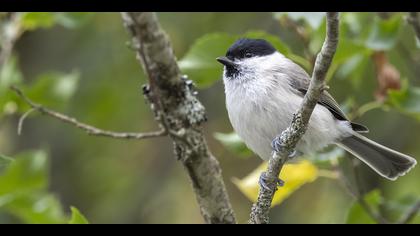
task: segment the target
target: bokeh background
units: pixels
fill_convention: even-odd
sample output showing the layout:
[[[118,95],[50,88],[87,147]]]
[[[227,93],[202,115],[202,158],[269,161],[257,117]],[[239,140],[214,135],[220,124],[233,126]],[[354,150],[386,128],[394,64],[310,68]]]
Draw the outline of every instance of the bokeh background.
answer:
[[[158,128],[152,114],[141,93],[141,85],[147,82],[130,44],[119,13],[79,13],[70,15],[46,14],[25,16],[25,32],[17,39],[12,55],[3,67],[0,78],[0,153],[4,158],[0,165],[0,223],[41,223],[60,222],[70,216],[70,207],[74,206],[92,223],[203,223],[188,178],[181,165],[174,158],[171,141],[167,137],[137,141],[129,141],[90,136],[71,126],[34,112],[25,120],[21,136],[17,135],[18,118],[28,108],[7,88],[11,84],[17,84],[35,101],[100,128],[117,131],[152,131]],[[329,75],[330,92],[342,106],[360,122],[369,127],[371,132],[367,136],[383,144],[415,157],[420,157],[420,86],[420,45],[403,13],[342,13],[341,18],[341,39],[333,70]],[[224,52],[232,40],[253,31],[285,46],[292,57],[310,73],[315,55],[319,50],[325,34],[325,19],[318,13],[157,13],[161,24],[170,37],[177,59],[211,58],[214,62],[205,61],[193,69],[185,62],[185,73],[198,84],[199,98],[206,108],[209,121],[203,126],[210,149],[220,162],[230,198],[239,222],[247,222],[252,202],[232,183],[232,178],[242,178],[254,170],[263,161],[248,152],[238,151],[215,138],[215,133],[232,133],[225,107],[223,85],[221,78],[222,67],[214,60],[215,54]],[[271,223],[345,223],[355,200],[335,178],[319,177],[313,182],[304,185],[271,211]],[[418,167],[394,183],[382,178],[361,164],[357,169],[362,177],[360,189],[367,193],[374,189],[379,190],[378,210],[391,219],[406,210],[420,195],[420,171]],[[350,160],[346,155],[337,159],[344,164]],[[7,156],[15,160],[6,164]],[[195,46],[200,53],[190,52]],[[388,94],[388,88],[397,89]],[[363,223],[369,223],[372,219],[366,219]],[[40,181],[31,185],[35,178]],[[322,167],[331,170],[331,166]]]

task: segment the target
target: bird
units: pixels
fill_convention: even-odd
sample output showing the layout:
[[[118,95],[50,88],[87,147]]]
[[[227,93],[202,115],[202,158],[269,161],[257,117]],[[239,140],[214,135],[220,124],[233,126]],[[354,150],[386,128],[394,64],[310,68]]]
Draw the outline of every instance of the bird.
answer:
[[[267,41],[263,39],[240,38],[229,47],[225,55],[215,59],[223,65],[223,79],[226,107],[231,125],[235,131],[248,147],[262,159],[268,161],[272,156],[273,148],[277,149],[275,138],[290,125],[294,114],[298,110],[309,87],[310,77],[305,70],[278,51]],[[362,135],[370,131],[363,125],[350,121],[333,97],[328,91],[323,91],[320,96],[311,116],[306,131],[295,147],[295,151],[291,153],[291,157],[306,154],[310,155],[332,144],[337,145],[347,151],[367,165],[380,175],[390,180],[395,180],[406,173],[416,165],[416,159],[391,149]]]

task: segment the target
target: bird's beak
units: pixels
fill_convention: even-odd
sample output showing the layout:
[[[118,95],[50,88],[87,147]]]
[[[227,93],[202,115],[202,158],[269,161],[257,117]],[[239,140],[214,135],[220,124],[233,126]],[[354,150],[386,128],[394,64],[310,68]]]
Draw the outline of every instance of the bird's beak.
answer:
[[[237,64],[233,62],[233,61],[228,58],[224,56],[216,58],[217,61],[222,64],[226,66],[236,67],[237,65]]]

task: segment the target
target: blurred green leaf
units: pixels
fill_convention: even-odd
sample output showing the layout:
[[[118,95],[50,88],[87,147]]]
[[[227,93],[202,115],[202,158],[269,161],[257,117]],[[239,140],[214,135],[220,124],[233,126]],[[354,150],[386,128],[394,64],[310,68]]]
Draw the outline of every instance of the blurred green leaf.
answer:
[[[408,80],[404,80],[402,84],[402,88],[399,90],[388,90],[388,98],[386,102],[387,104],[396,109],[404,114],[408,115],[420,120],[420,87],[416,87],[408,85]]]
[[[74,28],[79,27],[86,23],[93,15],[95,13],[89,12],[61,12],[59,13],[55,13],[56,22],[61,25],[67,28]]]
[[[22,14],[21,23],[24,30],[34,30],[38,28],[48,28],[52,27],[55,23],[55,18],[54,13],[50,12],[27,12]]]
[[[15,199],[6,205],[9,212],[17,217],[25,223],[34,224],[61,224],[67,222],[67,217],[63,212],[61,204],[58,199],[54,195],[46,193],[42,191],[34,191],[34,192],[23,194],[16,194]]]
[[[66,74],[55,72],[46,73],[39,76],[32,85],[25,89],[25,92],[27,96],[36,102],[48,106],[55,107],[62,107],[73,95],[77,89],[80,76],[78,72],[74,71],[74,72]]]
[[[58,198],[54,195],[47,192],[48,182],[48,161],[46,151],[28,151],[17,155],[13,161],[9,158],[1,156],[0,161],[6,161],[10,164],[0,176],[0,210],[5,211],[21,220],[22,222],[31,224],[40,223],[64,223],[68,222],[70,217],[65,214]],[[74,208],[72,208],[72,218],[70,222],[83,223],[88,221]]]
[[[311,161],[312,163],[317,165],[318,167],[323,166],[329,166],[331,162],[331,161],[336,160],[343,157],[345,153],[345,151],[343,149],[336,146],[335,146],[328,150],[323,152],[319,152],[312,154],[314,155],[309,155],[305,156],[305,159],[307,159]]]
[[[64,214],[61,209],[61,205],[55,196],[44,192],[47,187],[48,182],[47,177],[48,174],[47,155],[44,151],[30,151],[18,154],[12,163],[8,167],[0,176],[0,209],[6,209],[10,214],[14,215],[26,223],[64,223]]]
[[[0,98],[4,93],[4,91],[8,90],[11,85],[16,84],[22,82],[22,80],[23,76],[18,67],[17,57],[13,56],[9,58],[1,68],[0,75]]]
[[[358,202],[355,202],[350,208],[348,213],[346,222],[349,224],[375,224],[376,222],[365,210]],[[383,200],[382,196],[379,190],[373,190],[364,196],[366,203],[370,206],[372,210],[377,211],[379,205]]]
[[[0,177],[0,196],[3,194],[17,193],[21,192],[37,190],[45,188],[47,185],[47,154],[43,151],[29,151],[17,155],[15,159]]]
[[[216,33],[208,34],[196,40],[184,57],[179,61],[179,65],[182,71],[195,81],[198,87],[203,88],[208,87],[222,78],[223,66],[216,62],[217,57],[225,55],[227,50],[237,39],[245,37],[248,38],[260,38],[268,41],[280,52],[287,56],[292,53],[291,52],[287,45],[282,42],[277,36],[269,34],[263,31],[251,31],[241,35],[231,35],[224,33]],[[302,59],[295,55],[295,58]],[[301,60],[300,64],[305,62]]]
[[[13,158],[8,157],[1,154],[0,155],[0,168],[10,165],[13,161]]]
[[[83,216],[77,208],[73,207],[71,207],[71,214],[72,212],[71,218],[69,222],[69,224],[89,224],[88,220]]]
[[[252,156],[253,153],[246,146],[242,139],[234,132],[228,134],[220,133],[214,133],[214,137],[219,141],[230,151],[236,154],[240,157],[248,157]]]
[[[9,89],[11,85],[20,85],[23,80],[23,76],[18,66],[18,61],[16,57],[12,56],[7,60],[1,69],[0,74],[0,117],[4,114],[12,114],[18,110],[18,106],[16,101],[17,99]]]
[[[324,18],[325,18],[325,13],[321,12],[277,12],[279,13],[274,13],[274,18],[278,19],[286,15],[291,19],[295,21],[303,20],[304,21],[313,29],[318,29],[322,23]]]
[[[324,20],[323,21],[320,27],[311,32],[310,36],[309,49],[311,53],[311,54],[316,55],[320,50],[324,41],[326,33],[326,26]]]
[[[81,12],[59,12],[55,13],[51,12],[28,12],[22,13],[21,20],[22,28],[25,30],[34,30],[40,28],[49,28],[57,24],[61,25],[67,28],[75,28],[80,26],[87,22],[91,17],[95,13]]]
[[[398,38],[399,34],[400,26],[401,26],[402,18],[400,14],[396,14],[387,20],[376,17],[373,23],[371,31],[368,37],[366,42],[366,46],[374,50],[390,50],[395,44]]]
[[[223,66],[216,62],[217,57],[225,55],[227,50],[235,40],[235,37],[224,33],[214,33],[212,34],[208,34],[196,40],[187,53],[179,62],[179,65],[183,73],[188,74],[197,85],[199,87],[203,88],[211,85],[222,77]]]
[[[368,56],[360,54],[356,54],[345,61],[338,69],[336,73],[337,77],[344,79],[348,79],[352,84],[354,88],[359,88],[362,84],[362,82],[366,75],[366,69],[368,68],[370,61]]]

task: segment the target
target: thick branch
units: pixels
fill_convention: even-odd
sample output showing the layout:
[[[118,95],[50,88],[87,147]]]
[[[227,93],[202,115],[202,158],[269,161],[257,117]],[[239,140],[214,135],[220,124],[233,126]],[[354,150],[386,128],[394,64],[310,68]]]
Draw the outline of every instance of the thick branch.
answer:
[[[30,111],[36,110],[42,114],[47,115],[54,118],[66,123],[70,124],[80,129],[85,131],[89,135],[109,137],[119,139],[143,139],[148,138],[159,137],[167,135],[167,131],[163,129],[155,132],[137,133],[114,132],[100,129],[84,123],[80,122],[76,119],[55,111],[49,109],[39,104],[35,103],[25,96],[21,90],[16,87],[12,86],[11,89],[27,103],[32,108]],[[29,113],[29,112],[23,115],[19,122],[18,133],[20,134],[23,125],[23,121]]]
[[[150,103],[157,121],[168,130],[169,135],[173,139],[175,154],[184,166],[191,180],[202,215],[207,223],[235,223],[235,217],[225,187],[221,173],[221,169],[218,162],[210,152],[201,129],[201,124],[205,119],[205,109],[194,95],[189,82],[182,77],[172,50],[169,39],[158,23],[157,16],[153,13],[128,13],[121,13],[125,26],[132,36],[132,44],[137,52],[137,56],[148,76],[150,86],[146,87],[145,94]]]
[[[420,41],[420,16],[419,12],[410,12],[408,17],[407,20],[412,26],[414,30],[418,40]]]
[[[303,100],[301,107],[294,116],[291,125],[286,130],[282,132],[279,138],[280,147],[282,147],[280,152],[274,152],[272,157],[269,162],[267,171],[265,173],[269,190],[261,186],[257,202],[252,207],[249,223],[257,224],[269,222],[269,212],[272,200],[277,187],[276,181],[284,164],[286,161],[288,156],[293,150],[300,139],[304,134],[306,130],[308,122],[320,95],[325,88],[324,80],[332,60],[338,44],[339,22],[339,14],[335,12],[330,12],[325,14],[327,15],[327,32],[325,41],[320,52],[317,57],[309,88]]]

